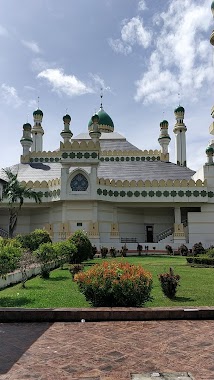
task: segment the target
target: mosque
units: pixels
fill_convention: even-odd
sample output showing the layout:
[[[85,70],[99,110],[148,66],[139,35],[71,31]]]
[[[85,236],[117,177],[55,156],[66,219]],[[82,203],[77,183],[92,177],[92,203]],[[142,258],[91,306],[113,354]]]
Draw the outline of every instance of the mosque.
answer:
[[[63,118],[63,128],[60,134],[62,139],[59,148],[53,151],[43,151],[43,140],[44,130],[42,126],[43,113],[39,108],[33,113],[34,125],[27,123],[23,125],[23,134],[20,141],[23,151],[19,164],[12,166],[11,170],[18,175],[18,181],[39,192],[42,200],[41,204],[35,204],[31,199],[26,199],[18,219],[16,233],[28,233],[37,228],[45,228],[50,234],[53,241],[64,240],[78,229],[84,229],[93,244],[99,248],[103,246],[120,248],[125,242],[129,249],[136,249],[137,242],[152,249],[162,250],[168,244],[175,248],[185,243],[190,249],[194,243],[201,241],[206,248],[214,243],[214,140],[206,149],[207,162],[196,172],[187,167],[186,152],[186,140],[185,109],[180,105],[174,110],[175,117],[174,134],[176,149],[176,163],[170,162],[168,147],[171,139],[168,132],[168,122],[164,119],[160,124],[160,134],[158,140],[161,150],[141,150],[127,141],[125,137],[116,132],[112,119],[104,110],[101,96],[101,105],[99,111],[91,117],[88,126],[88,133],[83,133],[73,138],[71,123],[71,118],[67,113]],[[8,218],[7,201],[3,199],[0,203],[0,234],[6,236],[8,227]],[[0,170],[0,197],[5,177],[5,172]],[[214,30],[209,39],[214,47]],[[214,135],[214,121],[210,127],[210,134]],[[214,120],[214,105],[210,114]],[[214,0],[211,7],[214,16]]]

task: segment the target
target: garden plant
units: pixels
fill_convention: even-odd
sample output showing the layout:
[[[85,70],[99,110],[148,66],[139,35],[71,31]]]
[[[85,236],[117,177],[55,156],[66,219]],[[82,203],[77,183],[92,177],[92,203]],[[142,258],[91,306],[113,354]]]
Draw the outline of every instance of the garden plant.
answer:
[[[105,261],[102,263],[94,266],[88,270],[75,275],[74,279],[77,283],[81,291],[85,296],[86,300],[90,301],[93,306],[107,306],[111,307],[115,306],[134,307],[139,307],[144,305],[146,301],[151,299],[150,295],[152,287],[152,278],[151,273],[145,271],[141,265],[132,265],[127,262]]]

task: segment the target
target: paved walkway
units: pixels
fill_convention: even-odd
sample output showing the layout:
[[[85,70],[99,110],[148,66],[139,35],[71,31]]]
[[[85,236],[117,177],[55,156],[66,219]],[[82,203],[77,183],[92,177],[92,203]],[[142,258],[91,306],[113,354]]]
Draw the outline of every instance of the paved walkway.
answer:
[[[83,323],[79,322],[67,323],[10,323],[0,324],[0,380],[23,380],[27,379],[48,380],[131,380],[131,374],[155,372],[190,372],[195,380],[214,380],[214,320],[208,321],[175,321],[115,322]]]

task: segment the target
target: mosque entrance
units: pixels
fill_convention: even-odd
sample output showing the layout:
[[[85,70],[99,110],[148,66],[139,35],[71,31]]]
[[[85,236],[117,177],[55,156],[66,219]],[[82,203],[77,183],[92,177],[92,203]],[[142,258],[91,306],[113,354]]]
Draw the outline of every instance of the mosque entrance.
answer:
[[[149,243],[153,243],[153,226],[151,225],[147,225],[146,228],[146,242]]]

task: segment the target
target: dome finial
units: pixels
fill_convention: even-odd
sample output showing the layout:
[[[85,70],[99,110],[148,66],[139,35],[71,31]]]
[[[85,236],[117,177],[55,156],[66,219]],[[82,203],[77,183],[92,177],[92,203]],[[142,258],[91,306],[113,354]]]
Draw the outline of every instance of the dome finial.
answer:
[[[37,102],[38,108],[39,110],[39,101],[40,99],[38,95]]]
[[[103,106],[102,103],[103,93],[103,89],[101,86],[100,92],[101,90],[100,94],[101,102],[100,107],[102,110]]]

